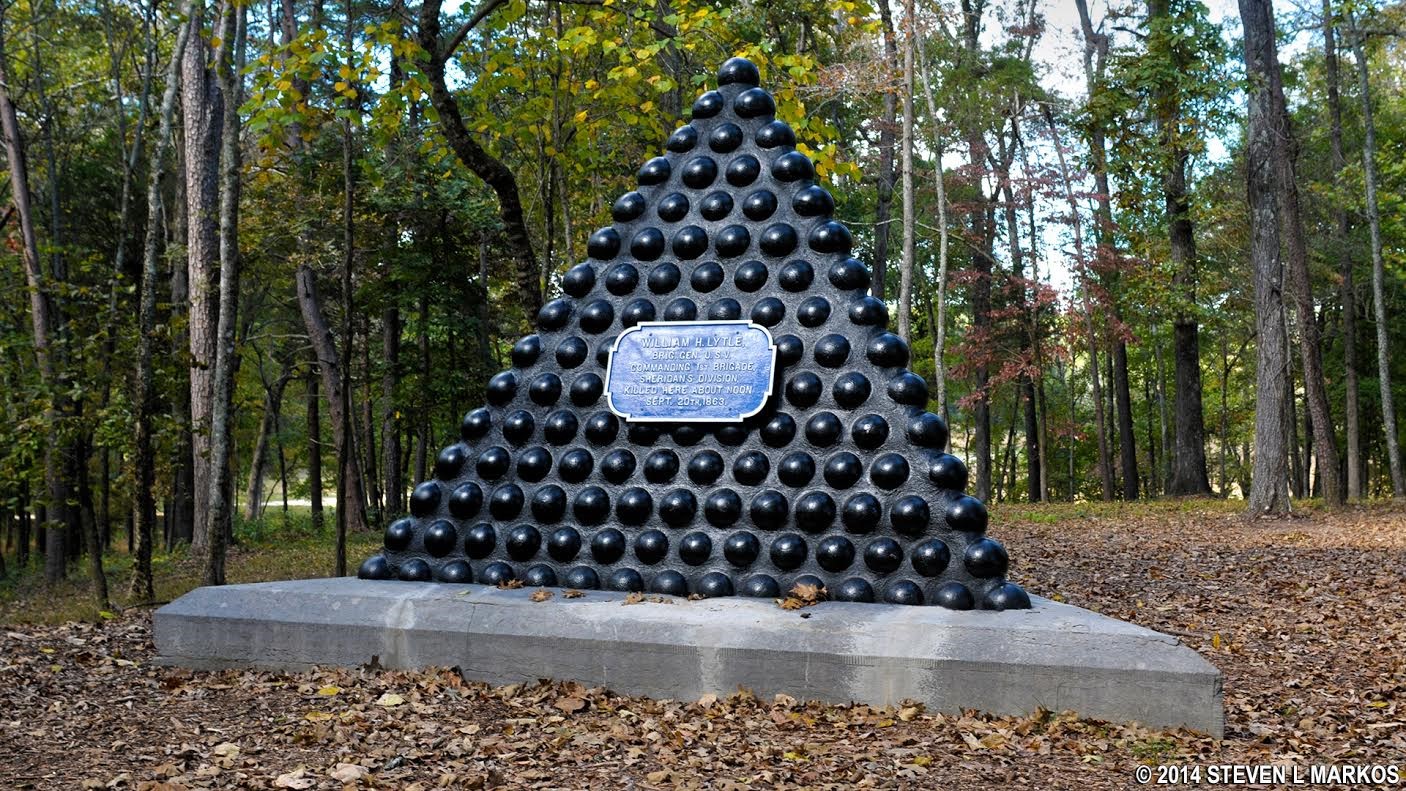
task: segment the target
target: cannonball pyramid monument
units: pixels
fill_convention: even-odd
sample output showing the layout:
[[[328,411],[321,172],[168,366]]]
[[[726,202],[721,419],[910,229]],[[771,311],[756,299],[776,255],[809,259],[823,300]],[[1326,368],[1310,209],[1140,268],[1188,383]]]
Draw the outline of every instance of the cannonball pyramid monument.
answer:
[[[888,330],[887,306],[869,294],[871,272],[851,254],[851,233],[832,217],[834,203],[765,89],[752,62],[734,57],[718,71],[718,88],[697,98],[690,121],[669,136],[665,155],[648,160],[638,172],[638,187],[614,201],[613,224],[590,236],[589,259],[565,273],[562,297],[546,304],[536,318],[537,332],[515,343],[511,368],[489,381],[486,406],[464,417],[461,441],[443,449],[435,463],[435,478],[414,488],[409,517],[389,524],[383,553],[369,558],[359,569],[364,579],[501,583],[684,595],[777,597],[800,583],[823,587],[834,600],[1001,610],[1031,606],[1025,591],[1005,579],[1007,552],[985,534],[988,513],[980,501],[962,493],[969,477],[962,461],[944,452],[949,428],[927,407],[927,381],[908,370],[908,343]],[[736,422],[639,422],[619,417],[606,401],[607,368],[613,344],[623,331],[653,323],[694,323],[749,321],[768,330],[775,347],[775,382],[759,413]]]
[[[946,451],[948,426],[929,410],[925,379],[907,370],[910,348],[887,328],[887,306],[869,294],[871,273],[852,253],[850,232],[832,217],[834,206],[750,62],[734,57],[694,105],[691,118],[638,173],[639,186],[614,202],[614,224],[591,235],[588,260],[565,273],[561,296],[541,308],[534,333],[514,344],[511,368],[490,379],[484,405],[463,419],[460,439],[437,455],[434,478],[414,487],[408,515],[387,526],[382,550],[362,562],[357,576],[199,588],[158,610],[152,623],[157,662],[193,668],[454,667],[467,679],[502,684],[566,679],[623,693],[684,700],[744,689],[810,700],[890,706],[915,700],[938,712],[979,709],[999,714],[1071,709],[1089,717],[1223,733],[1222,676],[1207,660],[1168,635],[1029,594],[1006,579],[1007,552],[986,534],[987,509],[964,492],[968,471]],[[775,603],[801,584],[825,589],[827,600],[797,612]]]

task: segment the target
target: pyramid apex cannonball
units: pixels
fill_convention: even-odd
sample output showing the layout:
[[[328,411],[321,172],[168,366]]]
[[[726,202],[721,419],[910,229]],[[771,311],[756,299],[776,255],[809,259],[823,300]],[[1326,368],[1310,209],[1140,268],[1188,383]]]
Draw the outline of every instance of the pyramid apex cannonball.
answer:
[[[756,86],[760,85],[760,75],[757,66],[747,59],[742,57],[732,57],[723,63],[718,72],[718,85],[737,84]]]

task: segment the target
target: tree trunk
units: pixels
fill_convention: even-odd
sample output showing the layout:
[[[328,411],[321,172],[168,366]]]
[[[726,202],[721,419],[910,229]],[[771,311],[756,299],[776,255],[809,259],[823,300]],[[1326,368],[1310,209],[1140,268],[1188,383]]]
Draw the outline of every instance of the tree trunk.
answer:
[[[980,175],[986,168],[989,150],[983,131],[970,124],[964,130],[972,172],[971,225],[971,251],[974,274],[969,290],[973,331],[979,337],[984,337],[991,325],[990,304],[994,258],[992,252],[995,233],[993,212],[984,191]],[[992,487],[991,472],[991,424],[989,383],[990,373],[988,364],[983,361],[973,367],[973,438],[969,452],[973,455],[974,495],[984,501],[990,499]],[[979,68],[981,19],[984,3],[962,0],[962,38],[964,63],[973,74]]]
[[[399,309],[393,306],[383,310],[383,362],[382,393],[383,401],[381,439],[382,443],[382,465],[384,477],[385,507],[387,515],[403,513],[405,488],[400,460],[400,438],[398,393],[400,378],[400,347],[401,325]]]
[[[419,323],[418,344],[420,355],[420,379],[422,395],[416,427],[415,454],[415,482],[425,481],[427,477],[427,461],[429,453],[429,435],[430,413],[429,404],[425,402],[429,389],[431,363],[428,327],[429,323],[429,298],[423,292],[419,298]]]
[[[903,89],[902,160],[903,233],[898,314],[898,334],[907,342],[911,342],[911,322],[913,277],[915,264],[916,226],[914,180],[913,166],[914,162],[914,69],[915,29],[914,0],[904,0]],[[888,0],[880,0],[881,4],[886,4]]]
[[[244,517],[246,521],[254,521],[261,516],[264,506],[264,483],[270,437],[276,435],[279,415],[285,389],[294,372],[291,359],[284,361],[279,377],[272,383],[265,383],[265,398],[255,445],[251,460],[251,467],[246,491]]]
[[[888,0],[878,0],[884,55],[884,80],[882,117],[879,122],[879,162],[876,203],[874,250],[871,293],[880,300],[885,299],[887,264],[895,175],[895,129],[897,125],[897,95],[887,84],[900,70],[895,28]]]
[[[1269,87],[1263,80],[1252,83],[1249,99],[1247,158],[1247,195],[1251,228],[1251,261],[1253,271],[1257,334],[1257,390],[1256,394],[1254,468],[1247,510],[1251,516],[1288,514],[1290,505],[1287,488],[1287,449],[1285,445],[1286,344],[1274,168],[1276,120]],[[1275,41],[1268,0],[1238,0],[1244,28],[1244,48],[1247,73],[1262,73]]]
[[[1376,135],[1369,69],[1362,33],[1358,28],[1353,14],[1349,11],[1347,15],[1356,63],[1364,131],[1363,158],[1366,192],[1365,199],[1370,234],[1373,269],[1372,283],[1374,316],[1376,328],[1378,374],[1386,455],[1395,499],[1406,497],[1406,474],[1403,470],[1397,427],[1390,364],[1389,326],[1386,303],[1383,246],[1378,190],[1378,175],[1376,163]]]
[[[944,152],[943,135],[928,72],[924,42],[920,39],[916,44],[919,60],[919,72],[922,78],[934,142],[934,182],[937,206],[937,218],[939,239],[937,279],[935,285],[936,317],[933,331],[936,395],[941,416],[950,424],[950,413],[948,408],[945,357],[946,317],[946,296],[949,247],[949,234],[945,180],[942,161]]]
[[[181,87],[184,131],[187,216],[187,257],[189,308],[187,325],[190,359],[190,409],[193,444],[193,477],[194,531],[191,551],[202,558],[206,553],[210,520],[210,494],[215,357],[217,352],[218,318],[219,211],[221,136],[223,117],[222,97],[208,64],[212,60],[203,29],[206,9],[204,0],[191,3],[189,42],[183,57]]]
[[[307,392],[306,415],[309,450],[308,477],[311,522],[314,532],[320,535],[324,526],[322,459],[322,435],[320,413],[319,375],[321,371],[320,366],[315,369],[310,369],[306,386]]]

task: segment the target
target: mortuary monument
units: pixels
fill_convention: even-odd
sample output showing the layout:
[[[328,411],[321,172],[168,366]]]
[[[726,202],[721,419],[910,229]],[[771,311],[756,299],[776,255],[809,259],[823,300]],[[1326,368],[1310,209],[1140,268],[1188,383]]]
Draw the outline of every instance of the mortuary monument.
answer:
[[[1220,673],[1167,636],[1028,594],[1006,578],[1008,552],[988,535],[985,505],[965,493],[967,468],[946,450],[949,427],[927,408],[927,381],[907,369],[909,345],[887,329],[888,307],[869,293],[870,276],[824,188],[749,61],[733,57],[658,156],[638,170],[638,187],[615,200],[612,225],[590,236],[587,260],[565,273],[561,296],[542,307],[533,333],[513,345],[512,367],[489,380],[485,405],[464,417],[460,440],[439,452],[432,479],[415,486],[408,515],[386,527],[383,550],[362,563],[357,578],[200,589],[158,612],[155,641],[166,661],[200,667],[354,664],[458,666],[467,677],[505,682],[552,676],[669,698],[733,692],[738,686],[827,700],[889,704],[912,698],[946,710],[971,707],[1009,713],[1070,707],[1091,716],[1221,731]],[[801,584],[824,590],[830,600],[799,617],[774,602]],[[520,586],[593,592],[535,602]],[[648,606],[620,608],[621,599],[642,592],[667,596]]]

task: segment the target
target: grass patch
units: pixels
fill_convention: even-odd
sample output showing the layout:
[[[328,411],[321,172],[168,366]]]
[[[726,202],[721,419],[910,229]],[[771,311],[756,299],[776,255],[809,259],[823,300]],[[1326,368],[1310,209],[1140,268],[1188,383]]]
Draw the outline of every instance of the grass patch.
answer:
[[[319,531],[313,525],[308,507],[291,507],[287,515],[271,508],[262,520],[247,522],[236,515],[235,540],[226,563],[228,583],[238,583],[331,576],[335,568],[335,513],[327,508],[325,526]],[[95,621],[109,616],[94,603],[86,559],[70,565],[69,578],[54,587],[43,583],[42,557],[33,557],[26,568],[9,567],[10,575],[0,582],[0,623],[36,623],[55,624],[70,621]],[[125,552],[125,535],[114,536],[114,549],[103,558],[112,604],[119,609],[167,602],[199,586],[203,574],[198,561],[190,556],[186,545],[179,545],[169,552],[160,547],[153,557],[153,573],[156,595],[155,602],[138,601],[129,594],[134,559]],[[371,531],[348,536],[348,567],[352,571],[380,546],[381,534]]]

